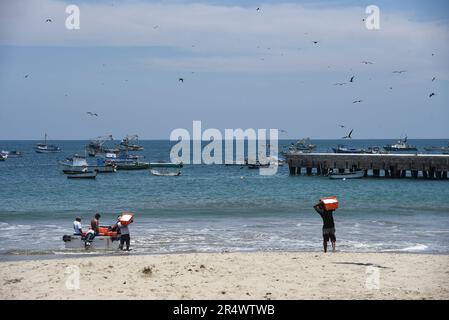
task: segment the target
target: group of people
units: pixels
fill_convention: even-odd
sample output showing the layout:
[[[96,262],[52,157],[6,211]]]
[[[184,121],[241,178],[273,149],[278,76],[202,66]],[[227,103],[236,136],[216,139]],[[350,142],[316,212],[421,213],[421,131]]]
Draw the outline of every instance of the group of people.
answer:
[[[335,253],[336,245],[335,226],[333,216],[333,210],[327,210],[321,201],[314,206],[314,208],[321,217],[323,221],[323,226],[322,230],[323,238],[323,246],[324,252],[327,252],[327,248],[329,240],[331,241],[332,249]],[[90,227],[86,233],[83,233],[81,222],[81,218],[77,216],[73,223],[74,235],[82,236],[85,241],[85,246],[89,247],[94,238],[99,234],[99,222],[101,215],[97,212],[90,222]],[[111,231],[116,231],[120,236],[120,243],[119,248],[122,250],[129,250],[130,246],[130,237],[129,226],[121,223],[119,218],[122,216],[118,216],[115,224],[108,229]],[[125,244],[126,249],[123,248]]]
[[[101,216],[99,213],[96,213],[94,217],[92,218],[90,224],[90,228],[84,234],[81,222],[81,217],[76,217],[73,223],[74,235],[80,236],[85,240],[85,244],[86,248],[90,246],[95,237],[99,235],[100,220]],[[113,226],[108,228],[110,231],[115,232],[120,235],[120,243],[119,247],[121,250],[125,250],[129,251],[130,247],[130,235],[129,226],[121,223],[120,220],[121,215],[119,215],[116,222]],[[126,249],[123,247],[126,246]]]

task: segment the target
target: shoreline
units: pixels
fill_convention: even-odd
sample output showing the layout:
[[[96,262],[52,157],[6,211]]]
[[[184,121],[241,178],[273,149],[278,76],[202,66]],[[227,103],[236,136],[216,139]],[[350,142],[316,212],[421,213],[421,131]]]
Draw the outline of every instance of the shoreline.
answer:
[[[73,257],[43,260],[13,261],[0,262],[1,280],[0,298],[5,299],[449,299],[449,254],[442,255],[415,253],[365,253],[343,252],[329,253],[315,252],[234,252],[230,253],[196,253],[148,255],[136,254]],[[79,288],[72,281],[79,278]]]

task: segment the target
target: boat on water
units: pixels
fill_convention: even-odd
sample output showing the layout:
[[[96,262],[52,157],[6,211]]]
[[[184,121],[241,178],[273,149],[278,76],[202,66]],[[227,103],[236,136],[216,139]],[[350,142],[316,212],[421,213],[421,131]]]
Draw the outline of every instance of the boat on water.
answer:
[[[59,163],[63,168],[63,173],[67,174],[71,174],[84,173],[88,171],[93,171],[97,173],[112,173],[116,172],[116,165],[112,163],[110,164],[106,163],[101,159],[97,159],[97,165],[91,165],[87,162],[86,157],[78,155],[74,155],[72,158],[68,158],[64,161]]]
[[[288,149],[288,152],[294,153],[297,152],[310,152],[316,148],[316,145],[310,143],[310,138],[304,138],[306,139],[301,139],[296,142],[291,144]]]
[[[0,156],[1,155],[11,158],[19,158],[23,156],[23,153],[20,151],[15,150],[9,151],[3,150],[0,152]]]
[[[333,153],[353,154],[362,154],[367,152],[363,149],[359,148],[355,148],[349,147],[342,145],[338,145],[337,148],[333,148],[331,149],[335,152]]]
[[[408,139],[406,135],[404,139],[397,140],[399,141],[395,144],[391,144],[384,146],[384,149],[387,151],[417,151],[417,147],[412,145],[409,145],[407,142]]]
[[[449,143],[448,141],[448,146],[433,146],[425,147],[424,150],[427,151],[431,151],[429,152],[436,151],[440,151],[445,152],[443,153],[449,152]]]
[[[150,164],[150,168],[181,168],[183,167],[183,163],[182,162],[176,163],[167,162],[163,161],[159,161],[157,162],[151,162]]]
[[[333,173],[329,174],[329,178],[332,179],[359,179],[364,177],[365,173],[365,171],[363,170],[357,170],[352,172],[338,173]]]
[[[256,163],[249,163],[248,165],[248,169],[252,169],[267,168],[270,166],[270,163],[261,163],[258,161],[254,162]]]
[[[150,168],[150,164],[149,162],[145,162],[135,161],[133,162],[122,162],[116,163],[117,170],[145,170]]]
[[[125,150],[134,151],[141,151],[145,149],[140,145],[138,143],[138,135],[133,135],[131,136],[127,136],[123,139],[122,140],[120,144],[120,147],[125,148]]]
[[[6,155],[0,154],[0,161],[5,161],[7,159],[8,155]]]
[[[70,174],[67,174],[67,179],[96,179],[97,173],[98,172],[92,171],[84,171],[82,172],[74,172]]]
[[[152,169],[150,171],[152,175],[157,176],[180,176],[181,174],[181,172],[180,171],[174,172],[166,172],[158,170]]]
[[[45,134],[44,143],[38,143],[35,148],[35,152],[38,153],[56,153],[61,152],[61,148],[55,145],[47,145],[47,134]]]
[[[113,139],[112,135],[106,135],[104,136],[100,136],[94,139],[92,139],[86,147],[86,150],[89,156],[94,157],[100,155],[104,155],[108,153],[119,153],[120,149],[119,148],[111,147],[107,147],[106,144],[108,141],[112,141]]]

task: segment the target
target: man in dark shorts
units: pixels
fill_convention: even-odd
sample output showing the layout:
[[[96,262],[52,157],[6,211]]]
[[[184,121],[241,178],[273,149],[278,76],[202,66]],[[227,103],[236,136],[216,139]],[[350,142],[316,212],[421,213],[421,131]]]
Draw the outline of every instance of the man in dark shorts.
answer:
[[[336,245],[335,226],[333,218],[333,210],[325,210],[324,205],[320,202],[314,206],[314,208],[321,217],[323,221],[323,229],[322,227],[323,235],[323,244],[324,252],[327,252],[327,245],[330,239],[332,246],[333,252],[335,252]]]

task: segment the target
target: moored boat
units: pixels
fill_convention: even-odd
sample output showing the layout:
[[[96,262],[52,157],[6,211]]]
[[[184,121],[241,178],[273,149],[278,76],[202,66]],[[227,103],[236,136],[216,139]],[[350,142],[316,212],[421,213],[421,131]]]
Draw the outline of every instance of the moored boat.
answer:
[[[23,153],[20,151],[15,150],[9,151],[3,150],[0,152],[0,156],[1,155],[11,158],[18,158],[23,156]]]
[[[146,162],[142,162],[136,161],[135,162],[127,163],[120,163],[122,162],[116,163],[117,169],[118,170],[145,170],[150,168],[150,163]]]
[[[134,135],[132,136],[127,136],[121,141],[120,146],[126,150],[133,151],[140,151],[144,150],[144,148],[138,144],[138,135]]]
[[[45,134],[44,143],[38,143],[35,148],[35,152],[38,153],[56,153],[61,152],[61,148],[55,145],[47,145],[47,134]]]
[[[358,170],[351,172],[337,173],[333,173],[329,174],[329,178],[332,179],[359,179],[364,177],[365,173],[365,171],[363,170]]]
[[[353,154],[360,154],[365,153],[367,152],[363,149],[359,148],[355,148],[349,147],[342,145],[338,145],[337,148],[333,148],[331,149],[335,152],[333,153]]]
[[[0,154],[0,161],[5,161],[6,160],[8,156],[6,155]]]
[[[177,176],[181,175],[181,173],[180,171],[174,172],[166,172],[153,169],[150,170],[150,171],[152,175],[157,176]]]
[[[97,173],[98,172],[92,171],[85,171],[83,172],[74,172],[70,174],[67,174],[67,179],[96,179]]]
[[[408,139],[406,135],[405,138],[400,140],[395,144],[391,144],[384,146],[384,149],[387,151],[417,151],[417,147],[412,145],[409,145],[407,142]]]

